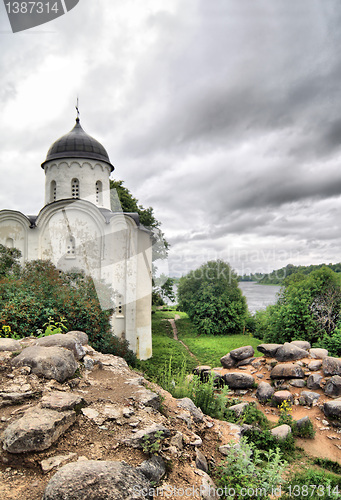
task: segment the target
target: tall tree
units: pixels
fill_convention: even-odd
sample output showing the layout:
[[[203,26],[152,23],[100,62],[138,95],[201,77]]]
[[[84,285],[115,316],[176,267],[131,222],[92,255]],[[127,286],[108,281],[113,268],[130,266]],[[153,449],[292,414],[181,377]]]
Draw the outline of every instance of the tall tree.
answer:
[[[210,261],[180,279],[178,287],[178,297],[180,306],[189,316],[193,323],[197,326],[199,333],[212,334],[231,334],[242,333],[244,328],[247,315],[247,309],[246,300],[238,286],[238,280],[237,276],[228,263],[221,260]]]

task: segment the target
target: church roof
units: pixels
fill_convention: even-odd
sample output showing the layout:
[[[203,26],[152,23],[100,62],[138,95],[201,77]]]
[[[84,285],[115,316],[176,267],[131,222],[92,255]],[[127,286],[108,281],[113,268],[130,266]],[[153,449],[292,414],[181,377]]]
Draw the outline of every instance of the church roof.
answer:
[[[69,158],[77,158],[96,159],[105,162],[111,167],[112,172],[114,168],[110,161],[108,154],[104,147],[95,139],[86,133],[81,126],[79,118],[76,119],[76,124],[72,130],[67,134],[63,136],[53,143],[48,152],[45,162],[41,163],[43,169],[46,162],[54,159]]]

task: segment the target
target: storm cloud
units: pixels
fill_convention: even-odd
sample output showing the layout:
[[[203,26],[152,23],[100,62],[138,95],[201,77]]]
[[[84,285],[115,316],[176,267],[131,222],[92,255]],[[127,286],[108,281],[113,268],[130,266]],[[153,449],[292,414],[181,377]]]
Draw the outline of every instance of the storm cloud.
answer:
[[[85,130],[104,144],[116,169],[112,176],[123,181],[144,206],[152,206],[171,247],[169,258],[170,275],[180,275],[211,258],[226,258],[241,272],[272,269],[289,263],[302,264],[340,261],[341,227],[340,221],[341,199],[341,61],[339,53],[341,42],[341,7],[338,0],[257,0],[216,0],[212,3],[205,0],[147,0],[140,4],[133,0],[116,2],[82,0],[70,13],[38,29],[12,35],[3,5],[0,9],[0,102],[2,113],[0,124],[0,206],[30,213],[38,212],[43,204],[44,174],[40,166],[51,143],[74,126],[76,96],[80,98],[81,120]]]

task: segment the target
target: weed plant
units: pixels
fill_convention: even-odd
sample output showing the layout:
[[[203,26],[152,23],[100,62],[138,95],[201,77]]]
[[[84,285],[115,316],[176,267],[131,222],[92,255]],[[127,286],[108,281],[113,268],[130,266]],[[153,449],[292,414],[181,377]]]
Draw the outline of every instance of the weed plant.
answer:
[[[281,459],[281,454],[278,446],[275,450],[263,451],[257,450],[254,446],[242,439],[239,447],[238,445],[230,449],[226,458],[217,469],[216,474],[216,481],[219,486],[229,493],[224,498],[227,500],[233,500],[238,498],[249,499],[253,499],[259,497],[264,498],[268,498],[272,491],[282,482],[281,478],[287,463]]]
[[[341,487],[340,476],[322,471],[310,467],[307,471],[296,473],[292,479],[285,484],[284,489],[285,493],[281,497],[282,500],[288,500],[294,498],[308,498],[314,500],[322,499],[325,500],[330,500],[339,499],[341,495]]]

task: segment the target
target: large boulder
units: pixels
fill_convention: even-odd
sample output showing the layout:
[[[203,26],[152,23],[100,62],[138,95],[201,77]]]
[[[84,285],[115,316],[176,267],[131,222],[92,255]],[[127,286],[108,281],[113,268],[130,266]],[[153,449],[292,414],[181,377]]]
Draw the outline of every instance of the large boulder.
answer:
[[[64,466],[51,478],[44,492],[43,500],[141,500],[148,498],[149,482],[145,475],[139,470],[123,462],[90,460],[70,463]]]
[[[321,348],[311,348],[309,352],[311,357],[315,359],[323,359],[327,357],[328,355],[328,350]]]
[[[58,412],[53,410],[34,407],[26,412],[22,417],[16,420],[7,427],[3,435],[3,449],[11,453],[20,453],[32,451],[40,451],[48,448],[76,421],[76,413],[72,411]]]
[[[300,397],[300,403],[304,405],[311,406],[313,405],[316,400],[317,402],[320,397],[320,394],[315,392],[309,391],[302,391]]]
[[[226,384],[232,389],[246,389],[250,388],[254,386],[255,381],[253,376],[246,373],[234,372],[230,372],[232,373],[226,373],[223,377],[225,381]]]
[[[319,374],[314,373],[314,374],[309,375],[308,379],[307,380],[307,388],[314,390],[319,389],[321,388],[322,376]]]
[[[86,405],[84,398],[81,395],[58,391],[53,391],[41,398],[41,407],[59,411],[64,411],[69,410],[78,409]]]
[[[204,416],[204,415],[201,409],[197,407],[191,399],[187,397],[176,400],[178,401],[177,402],[177,406],[188,411],[193,419],[194,422],[199,423],[203,422]]]
[[[328,380],[324,391],[326,395],[333,397],[337,397],[341,396],[341,376],[337,375],[335,375]]]
[[[297,364],[293,363],[288,363],[284,364],[278,363],[272,370],[270,374],[271,379],[281,379],[285,378],[287,379],[300,378],[300,379],[304,378],[304,372],[302,368]]]
[[[54,346],[63,347],[73,352],[75,359],[78,360],[82,359],[86,353],[82,345],[78,339],[74,335],[60,334],[56,334],[48,336],[37,339],[36,344],[43,347],[50,347]]]
[[[297,346],[298,347],[304,350],[308,350],[311,349],[311,345],[308,341],[294,340],[295,341],[291,341],[290,343]]]
[[[278,344],[272,343],[274,344],[261,344],[257,346],[257,350],[262,353],[267,357],[274,357],[278,349],[279,348],[283,345],[282,344]]]
[[[50,379],[54,379],[61,383],[73,376],[78,367],[77,363],[72,352],[70,350],[60,347],[47,347],[33,346],[25,349],[17,356],[12,361],[12,365],[16,367],[25,366],[29,366],[34,374]]]
[[[22,349],[22,347],[19,341],[11,338],[0,338],[0,351],[9,351],[14,352],[23,350]]]
[[[244,360],[244,359],[253,357],[254,353],[254,348],[250,345],[248,346],[244,346],[233,350],[229,353],[231,357],[237,361],[239,361]]]
[[[88,343],[88,336],[85,332],[79,331],[69,331],[65,334],[74,338],[82,345],[87,345]]]
[[[274,428],[271,430],[271,434],[278,440],[283,440],[287,438],[291,433],[291,428],[289,425],[285,424],[279,426]]]
[[[256,395],[257,398],[260,402],[265,403],[271,399],[274,393],[274,389],[269,383],[265,382],[261,381],[263,382],[260,382],[257,388]]]
[[[145,428],[138,431],[134,434],[127,440],[127,444],[129,444],[134,448],[142,448],[145,442],[147,442],[151,444],[155,442],[159,437],[161,440],[169,437],[170,433],[169,429],[164,426],[160,424],[153,423],[153,424]]]
[[[237,362],[237,360],[231,357],[230,353],[228,353],[220,359],[220,361],[223,367],[227,369],[231,368],[235,366]]]
[[[323,359],[322,367],[323,371],[323,372],[325,376],[334,375],[341,375],[341,360],[340,358],[330,357],[329,356]]]
[[[322,360],[320,359],[312,359],[308,364],[308,369],[311,371],[317,371],[321,369],[322,365]]]
[[[307,357],[309,357],[309,353],[305,350],[291,343],[285,343],[280,347],[278,348],[274,356],[278,361],[289,361],[301,359]]]
[[[323,404],[323,411],[326,417],[331,419],[333,420],[337,420],[341,421],[341,399],[340,399],[333,401],[329,401]]]
[[[289,392],[291,391],[284,390],[280,390],[282,391],[277,391],[273,393],[272,399],[271,401],[273,405],[278,407],[282,405],[285,401],[291,404],[293,403],[293,395]]]

